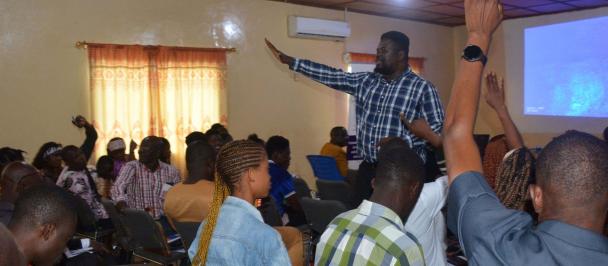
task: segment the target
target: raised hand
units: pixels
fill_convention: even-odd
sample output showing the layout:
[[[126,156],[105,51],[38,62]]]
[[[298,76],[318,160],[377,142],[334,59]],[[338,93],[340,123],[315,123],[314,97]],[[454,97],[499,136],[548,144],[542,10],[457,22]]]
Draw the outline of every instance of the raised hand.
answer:
[[[72,122],[76,127],[81,128],[90,124],[88,122],[82,115],[78,115],[72,119]]]
[[[267,39],[265,39],[265,42],[267,46],[271,51],[277,60],[278,59],[281,63],[285,64],[292,65],[294,61],[294,58],[289,56],[285,54],[279,50]]]
[[[469,35],[475,35],[484,38],[490,38],[490,37],[502,20],[503,16],[502,11],[502,6],[498,0],[465,0],[465,15],[466,25]]]
[[[487,91],[485,97],[486,102],[494,109],[497,110],[501,109],[505,107],[504,86],[504,80],[502,77],[500,83],[495,73],[491,73],[486,76]]]

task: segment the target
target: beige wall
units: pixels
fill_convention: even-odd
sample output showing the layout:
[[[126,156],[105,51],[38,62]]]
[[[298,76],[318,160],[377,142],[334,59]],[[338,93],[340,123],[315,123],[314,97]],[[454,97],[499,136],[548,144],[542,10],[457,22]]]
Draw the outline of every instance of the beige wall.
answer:
[[[51,140],[67,144],[80,144],[84,135],[68,122],[73,114],[89,115],[88,72],[86,51],[74,48],[74,42],[81,40],[104,43],[141,44],[205,47],[235,47],[239,51],[229,55],[228,78],[229,128],[235,138],[243,138],[254,131],[264,139],[278,133],[292,140],[293,159],[291,170],[311,180],[312,174],[304,155],[317,153],[327,138],[331,126],[346,124],[346,96],[295,75],[272,59],[262,41],[266,36],[287,53],[316,60],[337,67],[343,67],[342,54],[347,51],[374,52],[380,33],[393,29],[401,30],[410,35],[412,42],[411,55],[428,58],[425,74],[439,88],[442,98],[446,99],[453,75],[451,28],[421,23],[350,13],[346,17],[351,23],[353,33],[346,43],[287,38],[287,15],[295,15],[333,19],[344,19],[344,12],[259,0],[193,0],[175,1],[153,0],[109,0],[105,1],[61,0],[51,1],[35,0],[2,0],[0,4],[0,76],[1,84],[0,109],[1,115],[0,146],[8,145],[28,150],[30,160],[42,143]]]
[[[569,129],[582,130],[599,136],[608,124],[608,119],[592,118],[580,118],[527,116],[523,116],[523,54],[524,38],[523,33],[525,28],[608,15],[608,8],[597,8],[588,10],[527,18],[515,19],[504,21],[494,34],[489,55],[489,61],[485,71],[494,71],[500,76],[505,77],[507,102],[514,121],[522,132],[527,146],[542,146],[549,142],[553,137]],[[501,125],[493,111],[492,111],[482,98],[476,125],[476,132],[494,135],[502,133]],[[454,65],[456,65],[466,41],[466,29],[462,27],[456,27],[453,32],[454,50]],[[563,41],[569,41],[565,35]]]

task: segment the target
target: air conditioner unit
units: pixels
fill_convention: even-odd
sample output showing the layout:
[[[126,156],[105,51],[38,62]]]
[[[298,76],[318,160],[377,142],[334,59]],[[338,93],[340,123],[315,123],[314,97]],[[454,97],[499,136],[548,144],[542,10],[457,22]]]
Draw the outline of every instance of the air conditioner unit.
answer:
[[[292,37],[320,39],[341,41],[350,36],[351,32],[350,26],[347,22],[303,17],[289,16],[288,21],[289,36]]]

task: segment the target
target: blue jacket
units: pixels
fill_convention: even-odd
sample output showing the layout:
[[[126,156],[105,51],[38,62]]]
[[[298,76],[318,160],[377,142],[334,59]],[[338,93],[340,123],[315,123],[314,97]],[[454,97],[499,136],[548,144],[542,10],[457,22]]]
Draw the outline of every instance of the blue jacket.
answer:
[[[221,207],[217,223],[213,233],[207,257],[206,265],[292,265],[285,247],[278,232],[264,223],[261,215],[257,209],[249,203],[239,198],[230,196],[224,202]],[[198,250],[200,239],[200,235],[204,228],[206,220],[200,224],[196,237],[187,253],[192,261]]]

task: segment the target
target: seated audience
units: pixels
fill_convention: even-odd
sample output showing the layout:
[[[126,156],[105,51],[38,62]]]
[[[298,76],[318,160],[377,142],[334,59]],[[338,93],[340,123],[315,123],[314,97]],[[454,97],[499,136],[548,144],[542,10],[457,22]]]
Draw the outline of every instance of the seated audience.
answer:
[[[280,216],[283,217],[283,224],[296,225],[306,224],[300,203],[295,191],[294,178],[287,170],[289,167],[291,159],[291,152],[289,142],[287,139],[281,136],[271,136],[266,144],[266,149],[269,160],[269,173],[271,177],[271,183],[270,196],[274,199]]]
[[[162,147],[160,159],[160,161],[170,165],[171,163],[171,147],[170,143],[167,139],[163,137],[159,137],[159,138],[161,141],[163,146]]]
[[[0,186],[1,190],[0,197],[0,223],[8,226],[14,211],[14,204],[21,193],[31,187],[45,183],[45,181],[40,172],[32,166],[19,161],[15,161],[6,165],[0,176]]]
[[[98,192],[102,198],[109,199],[111,198],[111,189],[117,177],[114,174],[114,161],[110,156],[104,155],[99,158],[96,165],[97,179],[96,177],[95,183],[97,187]]]
[[[25,160],[23,154],[25,153],[23,150],[15,149],[8,147],[4,147],[0,148],[0,174],[4,168],[7,164],[12,162],[19,161],[24,162]]]
[[[483,178],[481,159],[472,135],[480,92],[483,63],[472,57],[460,61],[446,116],[444,144],[448,166],[448,176],[450,184],[448,214],[448,225],[453,232],[457,232],[469,265],[608,265],[608,238],[602,235],[608,207],[608,186],[598,185],[608,183],[608,144],[589,134],[573,131],[568,132],[552,140],[541,152],[536,164],[536,184],[531,186],[530,192],[534,207],[539,216],[539,223],[536,227],[528,213],[505,208]],[[502,9],[498,0],[466,0],[465,5],[465,14],[469,45],[475,45],[487,55],[492,34],[502,19]]]
[[[199,131],[195,131],[186,136],[185,141],[186,145],[188,146],[192,143],[198,141],[203,141],[207,142],[207,138],[205,134]]]
[[[107,145],[107,154],[112,158],[113,162],[113,175],[117,177],[121,169],[127,162],[135,160],[135,156],[134,152],[138,145],[131,139],[129,154],[125,154],[126,145],[123,139],[118,137],[115,137],[110,140]]]
[[[233,140],[232,136],[229,133],[227,129],[221,124],[217,123],[212,125],[210,129],[205,132],[205,134],[210,145],[216,149],[216,152],[219,152],[219,149],[224,145]]]
[[[66,164],[66,166],[60,175],[56,183],[59,186],[70,192],[74,195],[84,200],[95,216],[97,227],[107,228],[111,228],[111,221],[108,214],[101,202],[101,196],[98,191],[93,176],[95,172],[88,168],[84,153],[77,147],[72,145],[71,145],[62,148],[62,157]]]
[[[348,168],[347,155],[343,148],[347,145],[348,141],[348,133],[344,127],[334,127],[330,132],[330,142],[326,143],[322,148],[319,155],[327,156],[335,158],[337,165],[339,171],[342,176],[346,177],[348,174]]]
[[[8,227],[25,259],[28,265],[52,265],[60,259],[68,241],[74,236],[77,221],[77,217],[72,203],[69,196],[64,190],[54,185],[38,185],[23,192],[17,200],[15,204],[15,210],[11,221]]]
[[[33,161],[32,164],[42,172],[43,176],[50,179],[54,183],[56,182],[63,169],[62,160],[60,154],[62,147],[61,143],[51,142],[47,142],[40,148]],[[72,120],[72,122],[76,127],[85,129],[86,138],[80,148],[84,154],[87,161],[90,159],[98,136],[94,126],[87,121],[84,117],[79,115]]]
[[[181,183],[177,184],[168,191],[165,197],[164,208],[165,215],[177,222],[201,222],[207,217],[213,197],[214,186],[215,160],[215,150],[206,142],[198,141],[190,144],[186,150],[186,165],[188,172],[188,176]]]
[[[266,197],[270,188],[270,178],[268,174],[268,161],[264,150],[259,144],[244,140],[237,140],[229,143],[222,148],[217,156],[216,169],[217,173],[214,183],[215,189],[213,202],[208,216],[199,228],[197,235],[188,252],[190,258],[194,265],[290,265],[288,254],[278,233],[269,226],[264,223],[260,214],[253,204],[256,199]]]
[[[164,195],[171,186],[180,182],[180,177],[177,169],[159,160],[162,148],[162,144],[159,138],[154,136],[149,136],[142,140],[139,150],[139,160],[129,162],[124,165],[111,190],[112,198],[117,202],[116,206],[119,211],[126,207],[147,211],[156,219],[160,219],[163,213],[162,211]]]
[[[394,138],[387,141],[380,148],[375,177],[372,182],[374,190],[369,200],[364,200],[358,208],[341,214],[336,217],[321,236],[316,248],[315,265],[425,265],[425,260],[422,249],[415,236],[406,230],[404,225],[413,209],[422,189],[424,177],[424,169],[423,162],[417,154],[402,139]]]

